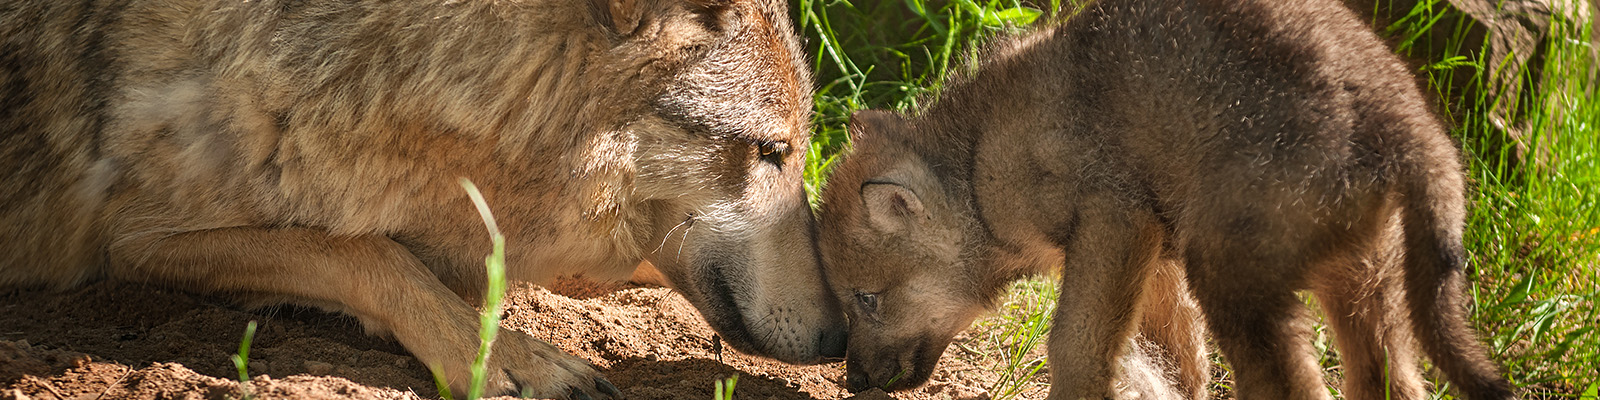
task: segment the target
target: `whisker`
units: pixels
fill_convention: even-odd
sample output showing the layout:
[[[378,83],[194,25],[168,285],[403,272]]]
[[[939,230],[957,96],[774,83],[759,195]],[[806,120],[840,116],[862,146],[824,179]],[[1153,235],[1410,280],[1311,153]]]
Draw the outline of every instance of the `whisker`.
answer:
[[[692,217],[686,219],[673,227],[667,234],[663,236],[663,240],[658,246],[653,253],[659,253],[662,248],[667,240],[678,228],[691,221]]]

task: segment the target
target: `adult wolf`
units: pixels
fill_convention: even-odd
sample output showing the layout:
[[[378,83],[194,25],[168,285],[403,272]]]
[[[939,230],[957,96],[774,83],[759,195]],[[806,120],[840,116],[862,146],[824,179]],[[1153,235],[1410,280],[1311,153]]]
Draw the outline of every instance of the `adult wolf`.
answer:
[[[1063,23],[996,44],[973,71],[914,117],[867,111],[853,117],[854,146],[826,187],[818,239],[827,276],[852,323],[847,363],[852,387],[910,387],[925,381],[943,347],[1014,278],[1063,267],[1062,288],[1049,343],[1053,399],[1110,398],[1116,362],[1152,296],[1148,277],[1170,263],[1180,265],[1211,333],[1235,372],[1239,399],[1327,399],[1296,291],[1309,288],[1320,299],[1339,343],[1348,398],[1422,398],[1413,338],[1461,392],[1471,399],[1511,399],[1510,387],[1466,323],[1462,298],[1464,181],[1457,153],[1405,66],[1343,6],[1334,1],[1214,0],[1101,0]]]
[[[326,307],[358,316],[369,331],[390,333],[425,364],[438,368],[457,391],[465,386],[476,338],[473,304],[481,298],[489,239],[457,179],[469,178],[482,188],[508,240],[508,276],[530,282],[573,273],[602,278],[623,278],[642,260],[652,261],[733,347],[799,364],[843,354],[844,317],[824,288],[811,239],[811,220],[800,178],[808,135],[810,79],[782,2],[766,0],[542,0],[419,2],[180,0],[57,1],[29,0],[0,5],[0,241],[0,284],[66,287],[100,277],[151,282],[205,292],[226,293],[253,305],[289,302]],[[491,358],[491,392],[600,398],[618,392],[585,362],[525,335],[502,333]]]

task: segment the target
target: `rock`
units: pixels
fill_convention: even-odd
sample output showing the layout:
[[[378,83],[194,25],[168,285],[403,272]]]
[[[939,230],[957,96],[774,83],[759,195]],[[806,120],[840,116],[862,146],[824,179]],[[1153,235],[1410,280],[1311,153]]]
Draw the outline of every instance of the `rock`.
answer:
[[[331,364],[324,362],[309,360],[302,365],[310,375],[327,375],[333,372],[334,366]]]
[[[848,398],[847,400],[869,400],[894,399],[881,389],[877,388],[873,388],[858,393]]]
[[[256,374],[267,374],[270,367],[268,363],[264,360],[250,360],[247,364],[247,368],[249,372]]]
[[[5,394],[4,400],[31,400],[31,398],[20,391],[20,389],[13,389]]]

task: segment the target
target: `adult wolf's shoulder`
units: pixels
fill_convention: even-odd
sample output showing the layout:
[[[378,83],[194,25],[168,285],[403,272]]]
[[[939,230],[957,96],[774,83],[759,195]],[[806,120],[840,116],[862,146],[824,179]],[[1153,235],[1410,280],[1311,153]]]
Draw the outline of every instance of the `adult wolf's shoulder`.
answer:
[[[37,284],[68,285],[85,279],[93,271],[63,266],[93,264],[101,257],[91,250],[100,239],[93,216],[110,181],[109,166],[98,159],[101,146],[97,133],[104,119],[98,112],[106,102],[103,82],[108,79],[101,34],[78,35],[74,32],[102,32],[105,24],[116,18],[113,13],[87,8],[84,2],[17,2],[0,6],[0,180],[0,239],[6,246],[0,257],[0,284]],[[35,264],[35,268],[17,268],[22,264]]]

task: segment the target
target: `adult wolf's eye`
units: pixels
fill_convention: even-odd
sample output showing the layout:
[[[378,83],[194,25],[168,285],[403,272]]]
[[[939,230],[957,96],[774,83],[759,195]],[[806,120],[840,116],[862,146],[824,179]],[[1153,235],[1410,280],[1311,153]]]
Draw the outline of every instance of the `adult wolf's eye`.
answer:
[[[758,153],[763,161],[776,165],[782,165],[783,159],[788,152],[788,147],[787,143],[781,142],[761,142],[758,146]]]
[[[856,295],[858,301],[863,309],[868,312],[875,312],[878,305],[877,293],[862,293],[858,292]]]

